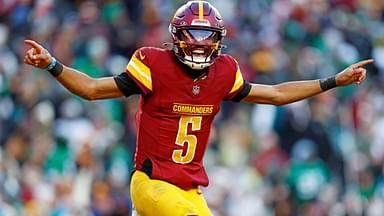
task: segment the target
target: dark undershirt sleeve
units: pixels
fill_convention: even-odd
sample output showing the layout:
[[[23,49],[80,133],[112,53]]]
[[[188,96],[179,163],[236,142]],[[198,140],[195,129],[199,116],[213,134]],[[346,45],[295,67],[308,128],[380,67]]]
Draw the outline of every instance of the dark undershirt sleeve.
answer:
[[[130,78],[126,72],[124,72],[114,77],[114,79],[118,87],[123,94],[127,97],[134,94],[142,94],[142,92],[140,88],[134,81],[131,77]]]
[[[249,93],[251,89],[251,85],[248,81],[244,80],[244,86],[235,96],[230,99],[230,101],[237,102],[239,102],[246,97]]]

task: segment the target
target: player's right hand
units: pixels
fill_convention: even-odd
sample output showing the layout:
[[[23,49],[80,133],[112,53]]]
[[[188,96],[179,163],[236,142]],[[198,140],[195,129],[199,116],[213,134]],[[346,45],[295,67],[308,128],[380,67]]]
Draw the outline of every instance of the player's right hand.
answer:
[[[24,62],[35,67],[43,69],[47,68],[50,63],[51,63],[52,59],[52,57],[50,53],[42,46],[36,42],[32,40],[25,40],[24,42],[28,45],[32,46],[31,47],[31,48],[27,50],[25,55],[24,58]]]

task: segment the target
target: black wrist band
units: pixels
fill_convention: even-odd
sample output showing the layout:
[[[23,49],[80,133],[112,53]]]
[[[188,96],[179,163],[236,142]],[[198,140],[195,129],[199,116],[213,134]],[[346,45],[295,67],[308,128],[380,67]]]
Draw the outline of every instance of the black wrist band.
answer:
[[[335,87],[337,87],[336,81],[336,77],[335,76],[331,76],[331,77],[324,78],[319,80],[321,89],[324,91],[326,91]]]
[[[62,73],[63,69],[63,65],[59,62],[53,57],[52,58],[52,63],[48,66],[47,70],[52,76],[56,77],[60,75]]]

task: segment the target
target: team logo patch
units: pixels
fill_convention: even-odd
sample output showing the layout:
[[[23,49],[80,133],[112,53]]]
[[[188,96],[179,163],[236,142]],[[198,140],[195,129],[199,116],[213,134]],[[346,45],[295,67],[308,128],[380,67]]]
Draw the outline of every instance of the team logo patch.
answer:
[[[141,60],[144,60],[145,59],[145,55],[143,55],[141,51],[139,51],[139,55]]]
[[[195,84],[192,88],[192,92],[194,95],[198,95],[200,92],[200,86],[196,85]]]

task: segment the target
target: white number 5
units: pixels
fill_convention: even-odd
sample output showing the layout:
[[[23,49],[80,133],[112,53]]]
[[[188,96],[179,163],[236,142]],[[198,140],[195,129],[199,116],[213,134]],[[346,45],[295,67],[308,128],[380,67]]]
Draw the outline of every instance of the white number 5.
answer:
[[[192,161],[195,154],[197,143],[197,138],[195,135],[187,134],[188,130],[188,125],[191,124],[191,131],[196,131],[201,129],[202,116],[182,116],[179,121],[179,126],[175,144],[184,147],[184,145],[187,145],[187,149],[184,155],[183,154],[183,149],[176,149],[173,151],[172,158],[175,163],[186,164],[186,163],[190,163]]]

